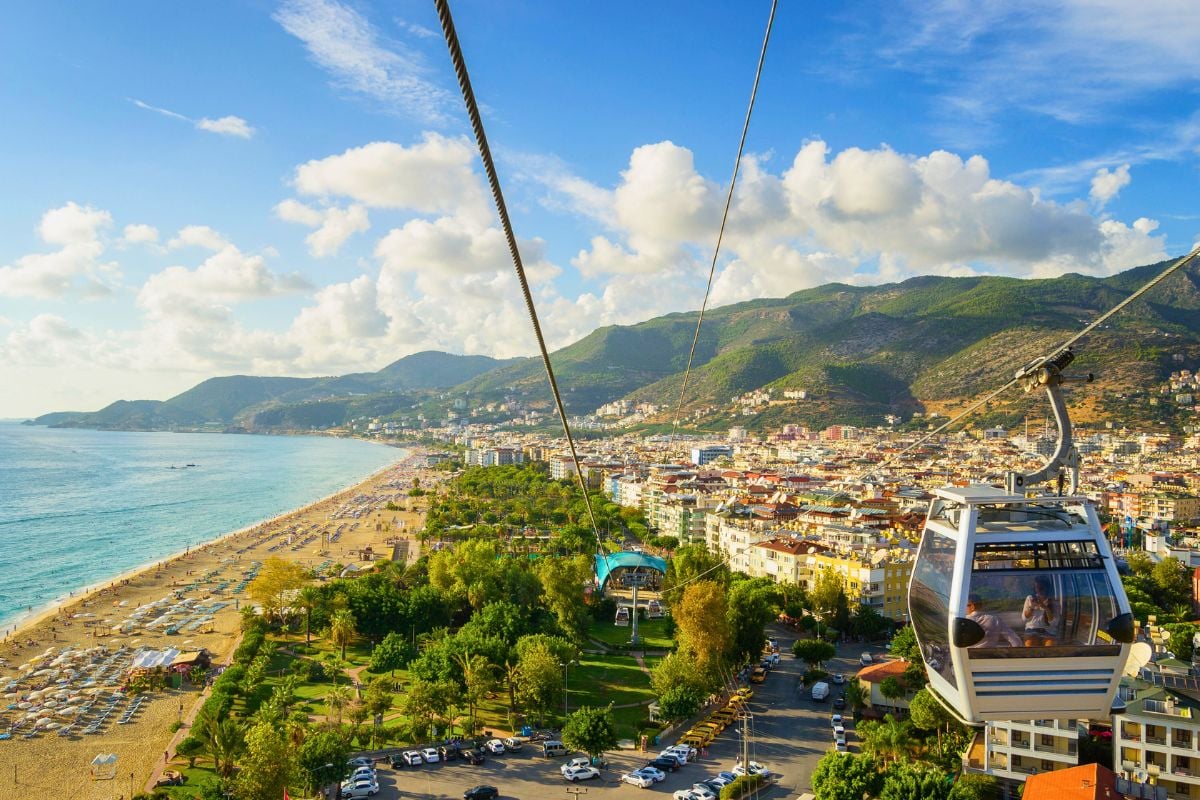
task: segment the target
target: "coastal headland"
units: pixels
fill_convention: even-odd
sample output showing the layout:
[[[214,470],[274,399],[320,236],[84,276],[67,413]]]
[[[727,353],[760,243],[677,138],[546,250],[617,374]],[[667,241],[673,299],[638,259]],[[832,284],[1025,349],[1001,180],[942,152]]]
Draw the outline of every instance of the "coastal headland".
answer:
[[[420,553],[416,536],[424,524],[423,498],[408,497],[415,480],[424,486],[437,482],[436,473],[424,469],[424,453],[416,451],[354,486],[300,508],[74,594],[4,631],[0,654],[0,786],[28,800],[66,796],[85,799],[110,800],[142,792],[171,755],[178,721],[187,725],[202,699],[202,688],[183,678],[178,687],[144,693],[140,702],[119,690],[137,655],[173,649],[183,654],[206,650],[216,665],[226,662],[238,640],[240,610],[252,602],[244,590],[263,561],[274,556],[317,570],[391,557],[394,550],[411,561]],[[116,755],[114,769],[93,770],[92,761],[100,754]]]

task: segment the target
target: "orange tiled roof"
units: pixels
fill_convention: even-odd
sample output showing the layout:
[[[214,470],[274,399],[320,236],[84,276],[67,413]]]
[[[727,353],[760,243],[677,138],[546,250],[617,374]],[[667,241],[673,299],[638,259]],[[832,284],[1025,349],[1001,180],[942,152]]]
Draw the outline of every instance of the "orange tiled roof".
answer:
[[[1115,774],[1110,770],[1098,764],[1087,764],[1066,769],[1032,775],[1026,781],[1023,796],[1024,800],[1116,800],[1125,796],[1115,790]]]
[[[864,667],[856,675],[858,679],[871,683],[878,683],[889,677],[902,678],[909,664],[908,660],[896,659]]]

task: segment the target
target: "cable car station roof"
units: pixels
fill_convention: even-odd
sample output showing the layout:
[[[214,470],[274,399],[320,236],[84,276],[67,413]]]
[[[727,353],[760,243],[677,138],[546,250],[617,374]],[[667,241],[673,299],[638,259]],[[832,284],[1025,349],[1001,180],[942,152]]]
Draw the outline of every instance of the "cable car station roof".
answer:
[[[659,557],[635,552],[623,551],[613,554],[595,556],[595,569],[597,582],[602,590],[613,572],[619,569],[632,570],[643,569],[652,569],[665,575],[666,567],[666,561]]]

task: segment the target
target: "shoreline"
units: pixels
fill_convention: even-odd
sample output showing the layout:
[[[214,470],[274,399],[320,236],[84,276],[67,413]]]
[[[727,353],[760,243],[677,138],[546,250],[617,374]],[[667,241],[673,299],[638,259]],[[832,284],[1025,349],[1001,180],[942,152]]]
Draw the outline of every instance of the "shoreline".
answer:
[[[141,786],[169,761],[174,728],[202,698],[201,689],[185,680],[178,686],[148,693],[137,705],[120,688],[137,652],[208,650],[214,664],[226,663],[240,635],[240,610],[255,605],[244,589],[264,561],[275,556],[314,571],[352,562],[367,568],[372,560],[397,555],[411,561],[419,555],[417,535],[423,523],[427,499],[407,496],[416,479],[424,486],[436,485],[444,474],[425,467],[425,449],[414,444],[396,460],[358,482],[294,509],[113,577],[71,595],[18,624],[18,630],[0,643],[0,685],[8,684],[8,709],[0,705],[0,733],[9,733],[0,744],[0,759],[11,766],[14,785],[28,799],[59,797],[63,785],[77,786],[81,800],[111,800],[118,788],[112,782],[89,780],[89,764],[97,751],[118,754],[121,774]],[[98,720],[87,698],[110,698],[119,712],[130,710],[126,722]],[[40,707],[42,693],[62,689],[72,697],[38,710],[36,726],[28,706]],[[69,681],[47,669],[69,657],[74,665]],[[82,712],[70,717],[57,713],[68,704]]]
[[[0,643],[7,641],[9,637],[19,636],[25,628],[34,626],[62,610],[76,600],[96,593],[114,583],[131,579],[148,570],[161,567],[182,557],[193,551],[212,546],[260,527],[269,525],[331,499],[352,489],[373,480],[383,473],[413,456],[421,448],[411,445],[404,446],[357,437],[343,437],[366,441],[402,451],[403,455],[378,470],[324,496],[245,526],[239,529],[218,534],[215,538],[189,545],[182,551],[177,550],[80,587],[69,589],[67,594],[62,594],[24,611],[18,611],[6,618],[0,618]]]

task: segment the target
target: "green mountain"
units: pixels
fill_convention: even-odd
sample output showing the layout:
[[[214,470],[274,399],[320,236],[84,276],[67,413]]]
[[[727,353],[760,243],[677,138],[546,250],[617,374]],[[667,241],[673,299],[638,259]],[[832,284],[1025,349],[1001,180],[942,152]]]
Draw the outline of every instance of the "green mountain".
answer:
[[[734,423],[761,430],[788,424],[880,424],[890,414],[907,421],[917,414],[948,413],[1008,382],[1019,367],[1048,352],[1159,273],[1165,265],[1155,263],[1103,279],[1071,274],[1052,279],[918,277],[896,284],[869,287],[829,284],[776,299],[761,299],[707,311],[685,392],[683,380],[698,314],[672,314],[627,326],[606,326],[551,355],[569,412],[584,415],[615,399],[658,406],[649,423],[672,422],[682,392],[682,424],[717,430]],[[384,418],[410,428],[468,414],[475,421],[504,422],[527,410],[554,412],[540,358],[507,360],[426,352],[408,356],[377,372],[305,379],[238,376],[211,379],[168,401],[120,402],[88,415],[47,415],[34,422],[70,426],[141,429],[220,426],[254,430],[290,430],[335,427],[357,418]],[[1098,385],[1070,392],[1077,418],[1181,427],[1197,424],[1192,408],[1159,391],[1171,371],[1200,368],[1200,280],[1194,271],[1178,273],[1079,343],[1075,372],[1096,372]],[[1010,422],[1030,408],[1041,417],[1041,397],[1016,395],[985,409],[981,421]]]
[[[1021,366],[1054,347],[1161,271],[1166,263],[1136,268],[1106,279],[1071,274],[1052,279],[918,277],[898,284],[867,287],[832,284],[802,291],[781,299],[759,300],[713,309],[706,314],[684,400],[683,417],[697,425],[719,427],[733,423],[764,429],[792,422],[826,425],[837,422],[880,424],[885,415],[948,410],[1006,383]],[[697,314],[673,314],[636,325],[604,327],[551,356],[566,405],[572,413],[585,413],[615,399],[658,404],[665,422],[674,418]],[[1194,272],[1177,274],[1079,344],[1076,370],[1097,372],[1099,387],[1079,391],[1079,398],[1093,397],[1097,413],[1104,397],[1144,393],[1172,371],[1200,365],[1200,284]],[[522,398],[535,407],[549,404],[541,362],[529,362],[482,374],[453,391],[479,399]],[[1124,420],[1181,421],[1149,403],[1145,408],[1125,408]],[[756,405],[734,403],[734,398],[761,389],[771,390],[770,402]],[[1041,400],[1019,400],[1014,414]],[[784,391],[805,392],[805,399],[785,399]]]
[[[511,363],[482,356],[464,356],[428,351],[406,356],[376,372],[333,377],[305,378],[236,376],[211,378],[168,400],[118,401],[94,413],[56,412],[36,418],[32,423],[60,427],[133,430],[216,428],[239,427],[245,429],[267,428],[306,429],[338,426],[357,416],[384,416],[395,413],[401,406],[413,404],[406,393],[448,388],[482,373]]]

